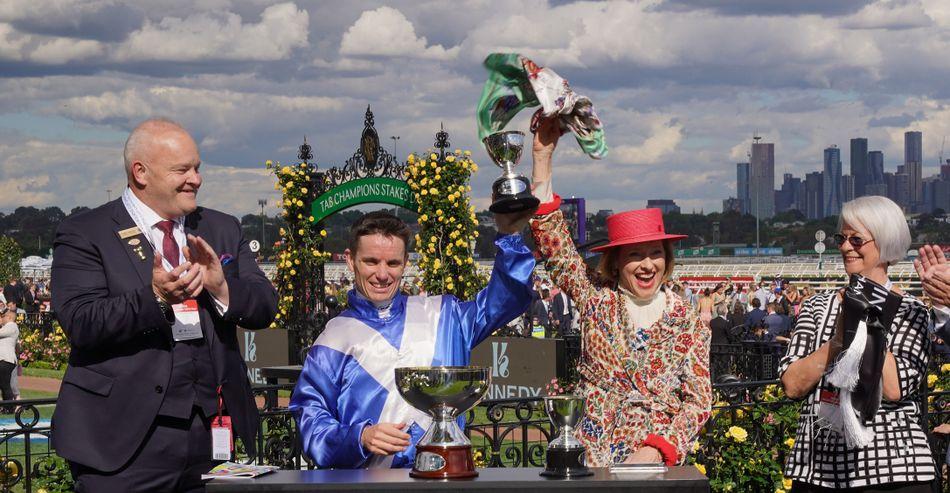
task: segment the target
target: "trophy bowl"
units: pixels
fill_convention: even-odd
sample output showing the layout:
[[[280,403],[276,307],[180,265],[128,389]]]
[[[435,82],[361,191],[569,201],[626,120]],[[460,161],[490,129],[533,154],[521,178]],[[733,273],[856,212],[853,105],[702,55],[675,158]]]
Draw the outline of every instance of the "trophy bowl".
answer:
[[[448,479],[470,478],[479,475],[475,470],[470,441],[458,425],[457,418],[477,404],[485,395],[491,382],[490,369],[486,367],[463,366],[444,366],[440,367],[404,367],[395,369],[395,384],[400,394],[410,405],[432,417],[433,421],[417,444],[414,464],[410,476],[415,478]]]
[[[519,131],[504,131],[491,134],[483,139],[483,143],[492,161],[503,170],[503,174],[492,185],[493,201],[489,209],[495,213],[513,213],[535,208],[541,201],[532,195],[530,183],[526,177],[514,173],[514,168],[521,159],[524,145],[524,133]]]
[[[545,457],[545,470],[539,474],[543,476],[559,478],[570,478],[588,476],[593,474],[584,463],[586,450],[584,446],[574,435],[574,429],[585,413],[585,398],[576,395],[544,396],[545,410],[552,424],[557,431],[557,435],[549,442]]]

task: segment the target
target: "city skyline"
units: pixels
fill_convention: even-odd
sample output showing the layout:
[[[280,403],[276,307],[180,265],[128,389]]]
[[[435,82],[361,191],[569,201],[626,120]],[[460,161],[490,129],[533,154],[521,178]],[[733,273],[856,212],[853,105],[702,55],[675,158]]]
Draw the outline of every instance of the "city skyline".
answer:
[[[306,0],[233,0],[122,2],[114,0],[5,0],[0,7],[0,212],[22,206],[93,207],[117,196],[124,184],[120,149],[130,129],[145,117],[163,116],[178,120],[196,136],[202,155],[205,180],[198,202],[237,214],[259,212],[258,199],[268,199],[267,213],[276,213],[273,183],[262,164],[269,159],[292,163],[305,135],[320,166],[341,165],[357,149],[365,107],[371,104],[385,149],[400,155],[427,150],[443,123],[454,148],[469,149],[480,167],[472,182],[473,203],[479,210],[488,206],[491,183],[498,175],[477,139],[474,110],[487,75],[481,63],[491,51],[519,52],[565,77],[576,91],[591,98],[604,125],[610,154],[600,162],[587,158],[570,138],[563,139],[555,156],[554,188],[559,195],[585,197],[592,210],[641,208],[652,198],[674,198],[683,211],[719,210],[723,197],[736,196],[735,163],[748,162],[753,133],[774,144],[773,181],[788,173],[801,178],[822,166],[822,149],[837,143],[846,175],[850,173],[849,139],[860,135],[885,156],[888,171],[895,175],[906,129],[922,131],[921,177],[934,175],[942,137],[950,133],[950,61],[943,55],[950,50],[950,5],[944,0],[755,2],[740,0],[633,0],[624,2],[463,0],[443,3]],[[530,111],[523,111],[508,128],[527,130]],[[530,176],[530,157],[526,153],[517,171]]]
[[[869,149],[869,139],[862,137],[850,138],[850,174],[842,174],[841,150],[835,143],[824,149],[821,170],[806,173],[804,181],[790,173],[784,173],[781,187],[775,191],[774,210],[760,209],[757,217],[768,219],[776,212],[797,209],[810,219],[839,215],[842,203],[866,195],[884,195],[898,203],[908,213],[928,213],[938,209],[950,213],[950,159],[944,157],[942,148],[940,158],[946,159],[937,168],[937,172],[927,176],[922,175],[923,132],[909,130],[904,133],[904,162],[896,166],[893,172],[887,170],[886,160],[882,151]],[[723,199],[722,211],[732,210],[756,215],[756,208],[743,208],[745,186],[756,187],[755,181],[750,186],[746,173],[747,163],[737,163],[736,188],[737,196]],[[750,155],[756,155],[757,149],[768,148],[772,161],[774,148],[771,143],[760,143],[761,136],[754,135]],[[767,187],[767,183],[759,183],[759,187]]]

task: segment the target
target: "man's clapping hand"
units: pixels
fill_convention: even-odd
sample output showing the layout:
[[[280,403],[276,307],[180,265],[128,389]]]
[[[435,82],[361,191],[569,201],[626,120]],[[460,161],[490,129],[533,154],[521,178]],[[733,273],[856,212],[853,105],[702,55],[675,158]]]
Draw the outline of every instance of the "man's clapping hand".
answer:
[[[380,424],[365,427],[362,432],[361,437],[361,442],[364,448],[371,453],[378,455],[390,455],[405,450],[410,444],[410,435],[402,431],[406,427],[406,423],[378,423]]]
[[[188,260],[170,271],[166,271],[162,264],[162,257],[159,252],[155,252],[153,261],[152,280],[152,285],[154,293],[169,304],[176,304],[199,295],[203,289],[203,279],[202,270],[198,268],[192,269],[192,265]]]
[[[926,294],[933,299],[935,305],[950,306],[950,265],[941,249],[932,245],[925,245],[918,250],[919,256],[914,261],[914,265]]]

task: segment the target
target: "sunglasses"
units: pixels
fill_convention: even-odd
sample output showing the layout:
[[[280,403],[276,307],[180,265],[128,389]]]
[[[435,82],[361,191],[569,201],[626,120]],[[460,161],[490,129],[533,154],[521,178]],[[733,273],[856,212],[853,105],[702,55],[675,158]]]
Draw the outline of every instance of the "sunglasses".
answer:
[[[864,244],[870,243],[874,241],[873,239],[867,240],[858,236],[846,236],[840,233],[833,234],[833,239],[835,243],[839,247],[843,245],[846,240],[849,243],[856,249],[861,248]]]

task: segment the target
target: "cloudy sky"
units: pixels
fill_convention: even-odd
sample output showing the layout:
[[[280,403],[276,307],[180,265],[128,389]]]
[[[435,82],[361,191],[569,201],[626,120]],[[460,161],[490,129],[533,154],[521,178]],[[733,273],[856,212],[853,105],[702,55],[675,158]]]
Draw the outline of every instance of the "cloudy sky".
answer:
[[[924,135],[925,176],[935,172],[943,137],[950,134],[950,6],[946,0],[653,0],[621,2],[466,0],[416,2],[221,0],[3,0],[0,4],[0,212],[22,205],[71,207],[99,205],[124,186],[120,149],[129,130],[145,117],[166,116],[184,123],[201,146],[205,183],[199,198],[203,204],[238,214],[256,211],[258,198],[276,199],[272,181],[263,169],[265,159],[291,162],[306,134],[320,166],[339,165],[356,150],[366,104],[372,105],[382,142],[392,151],[390,136],[399,136],[397,154],[429,148],[440,123],[445,123],[454,147],[472,149],[481,167],[472,187],[477,206],[487,206],[489,187],[498,173],[476,141],[474,110],[486,75],[481,60],[494,51],[521,52],[569,79],[578,92],[590,96],[606,126],[610,157],[595,162],[580,153],[573,139],[563,140],[555,161],[555,189],[562,195],[587,196],[588,210],[640,208],[648,198],[674,198],[686,210],[718,210],[735,188],[735,162],[744,159],[754,131],[776,145],[776,180],[786,171],[799,175],[819,169],[824,147],[839,144],[846,173],[850,137],[868,136],[871,149],[884,150],[887,171],[903,161],[903,131],[920,130]],[[514,128],[527,128],[527,112],[513,121]],[[520,169],[528,175],[530,159]]]

